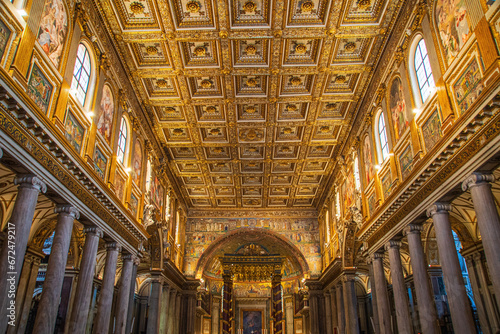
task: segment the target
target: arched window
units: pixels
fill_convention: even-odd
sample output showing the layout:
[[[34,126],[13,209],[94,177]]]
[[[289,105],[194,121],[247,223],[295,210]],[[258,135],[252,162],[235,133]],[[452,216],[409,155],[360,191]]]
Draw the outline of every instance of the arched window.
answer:
[[[383,112],[381,112],[378,119],[378,139],[379,137],[380,150],[382,155],[382,159],[384,162],[389,155],[389,149],[387,135],[385,121]]]
[[[71,86],[71,90],[76,99],[80,102],[82,106],[85,104],[86,97],[89,85],[91,74],[91,68],[90,55],[85,45],[81,43],[78,48],[77,56],[76,60],[73,74],[73,78]]]
[[[123,165],[124,161],[127,143],[128,130],[126,121],[124,117],[122,117],[120,128],[118,143],[118,147],[117,156],[118,159]]]
[[[341,214],[340,199],[340,195],[338,190],[336,191],[335,202],[335,211],[336,219],[339,219]]]
[[[431,93],[431,89],[435,87],[435,83],[433,77],[428,55],[427,50],[423,37],[418,43],[415,50],[414,59],[414,66],[417,79],[422,102],[425,102]]]

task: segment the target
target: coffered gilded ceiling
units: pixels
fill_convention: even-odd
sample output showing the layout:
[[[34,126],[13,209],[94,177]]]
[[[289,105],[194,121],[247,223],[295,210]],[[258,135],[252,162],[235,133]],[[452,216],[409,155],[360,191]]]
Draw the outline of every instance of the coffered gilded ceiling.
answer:
[[[284,2],[267,0],[175,0],[167,1],[145,0],[99,0],[98,6],[105,19],[138,95],[149,113],[149,120],[169,156],[168,166],[180,187],[187,204],[195,208],[259,208],[314,207],[323,194],[337,154],[346,138],[364,92],[368,87],[374,68],[401,4],[402,0],[289,0]]]

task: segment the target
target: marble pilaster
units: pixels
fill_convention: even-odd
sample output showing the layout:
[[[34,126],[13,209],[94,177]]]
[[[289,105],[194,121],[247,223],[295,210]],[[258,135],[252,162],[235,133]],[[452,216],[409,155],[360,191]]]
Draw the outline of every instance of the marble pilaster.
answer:
[[[400,251],[401,243],[400,241],[392,240],[385,246],[389,256],[390,268],[394,298],[396,316],[398,327],[398,333],[405,334],[412,334],[413,330],[411,322],[411,318],[409,308],[409,302],[406,287],[404,280],[403,267],[402,267]]]
[[[338,284],[336,288],[337,308],[338,313],[337,314],[338,324],[339,334],[345,334],[345,315],[344,300],[344,296],[342,284],[340,284],[342,283]]]
[[[330,289],[331,309],[332,328],[332,332],[336,334],[335,330],[336,328],[338,332],[338,320],[337,301],[337,292],[334,286]]]
[[[97,314],[94,323],[94,334],[107,334],[109,331],[111,312],[112,306],[117,263],[118,255],[122,247],[115,242],[106,243],[106,255],[104,271],[100,295],[97,308]]]
[[[122,254],[122,261],[123,263],[122,267],[120,285],[118,291],[118,295],[116,303],[115,333],[116,334],[125,334],[126,321],[127,319],[128,305],[130,297],[130,289],[132,277],[132,271],[134,263],[135,257],[131,254]]]
[[[17,287],[27,247],[28,240],[38,198],[40,192],[45,193],[47,188],[40,178],[34,175],[19,175],[14,180],[14,184],[19,185],[18,191],[11,215],[6,227],[5,238],[0,253],[0,271],[5,276],[0,281],[0,320],[0,333],[5,333],[9,321],[14,321],[15,317],[9,318],[10,313],[15,309],[15,305],[11,305],[15,300],[8,297],[14,294],[9,291],[15,291]]]
[[[173,288],[170,292],[170,296],[169,300],[170,300],[168,313],[167,326],[167,333],[169,334],[173,334],[175,329],[174,316],[175,318],[175,310],[179,307],[177,304],[177,298],[176,300],[177,291]]]
[[[359,334],[358,312],[357,305],[357,299],[355,289],[355,274],[345,274],[343,278],[343,288],[344,300],[345,314],[346,334]]]
[[[324,301],[325,305],[326,327],[326,333],[328,334],[332,334],[333,332],[331,310],[332,312],[331,305],[331,297],[329,292],[327,292],[323,295],[325,295]]]
[[[377,297],[375,285],[375,281],[373,267],[373,263],[372,259],[368,259],[369,271],[369,277],[371,285],[372,308],[373,314],[373,328],[375,333],[378,334],[380,333],[379,319],[378,310]]]
[[[181,307],[182,309],[181,301],[182,293],[178,292],[176,298],[176,306],[174,322],[174,333],[177,334],[181,334],[180,331],[180,324],[181,316],[180,318]]]
[[[160,318],[159,333],[165,334],[167,330],[167,312],[169,305],[170,290],[170,286],[166,283],[165,283],[162,289],[162,294],[160,310]]]
[[[392,334],[391,319],[391,311],[389,299],[385,274],[383,263],[384,253],[375,253],[373,257],[373,266],[375,283],[375,287],[377,294],[377,303],[379,319],[379,326],[381,334]]]
[[[57,221],[45,278],[33,330],[34,333],[52,333],[56,322],[65,270],[74,220],[79,218],[79,213],[72,205],[57,205],[55,211],[58,215]]]
[[[418,301],[418,308],[419,316],[422,332],[427,334],[437,334],[441,332],[438,326],[437,314],[436,307],[432,293],[430,282],[427,270],[426,260],[422,245],[421,236],[422,226],[417,224],[411,224],[405,228],[404,232],[407,237],[413,272],[416,296]]]
[[[72,312],[70,317],[69,332],[73,334],[81,334],[85,333],[86,326],[88,317],[91,298],[93,280],[95,271],[96,262],[96,258],[99,240],[102,236],[102,230],[97,227],[88,227],[84,229],[86,236],[79,271],[78,279],[75,296],[73,302]]]
[[[149,298],[149,309],[147,330],[146,334],[157,334],[159,331],[160,310],[160,306],[162,290],[162,283],[160,274],[152,274],[151,283],[151,292]]]
[[[447,296],[455,334],[475,333],[475,326],[470,305],[466,291],[459,261],[455,245],[455,241],[452,233],[451,224],[449,220],[449,213],[452,209],[451,205],[444,203],[436,203],[427,210],[427,215],[433,219],[439,253],[440,263],[442,267],[443,276]]]

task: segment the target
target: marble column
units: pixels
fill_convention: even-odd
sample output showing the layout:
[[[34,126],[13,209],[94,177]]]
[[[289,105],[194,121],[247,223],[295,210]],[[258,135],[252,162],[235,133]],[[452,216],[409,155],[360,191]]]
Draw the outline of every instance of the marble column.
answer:
[[[373,267],[373,263],[372,259],[368,259],[369,269],[369,276],[371,287],[371,295],[372,303],[373,319],[372,317],[373,325],[373,330],[375,334],[379,334],[380,332],[379,319],[378,310],[377,297],[375,285],[375,281]]]
[[[428,276],[426,260],[422,245],[421,236],[422,226],[417,224],[410,224],[405,228],[404,232],[407,237],[413,273],[415,288],[418,304],[418,311],[422,332],[428,334],[436,334],[441,333],[438,324],[436,307],[432,293],[429,276]]]
[[[496,314],[496,307],[494,298],[491,294],[488,285],[488,274],[483,262],[484,258],[479,252],[473,255],[476,265],[478,280],[482,288],[487,311],[487,315],[489,319],[494,333],[500,332],[500,323],[498,318]]]
[[[58,311],[67,260],[74,220],[79,218],[79,213],[72,205],[57,205],[54,212],[58,214],[57,223],[55,229],[53,241],[40,301],[37,312],[33,330],[34,333],[53,333]]]
[[[72,312],[70,317],[69,332],[73,334],[81,334],[85,333],[91,299],[92,287],[95,271],[97,250],[98,248],[99,240],[102,236],[102,230],[97,227],[88,227],[84,229],[86,235],[79,272],[75,296],[74,296]]]
[[[172,289],[170,293],[170,300],[168,313],[167,328],[167,333],[170,334],[174,334],[175,326],[174,318],[175,316],[175,312],[176,308],[178,308],[176,296],[178,292],[174,289]]]
[[[324,301],[325,305],[326,327],[326,332],[327,334],[331,334],[333,333],[332,328],[332,322],[331,317],[332,319],[331,312],[331,297],[329,292],[328,291],[324,294],[325,296]]]
[[[35,289],[36,281],[41,260],[46,254],[33,250],[29,246],[25,258],[19,284],[16,295],[16,321],[15,326],[8,326],[7,334],[24,334],[29,316],[33,294]]]
[[[341,283],[339,283],[336,288],[337,294],[336,292],[337,304],[337,312],[338,310],[337,316],[338,322],[339,334],[345,334],[345,316],[344,299],[343,288]]]
[[[166,283],[165,283],[162,289],[162,295],[160,311],[160,318],[159,333],[161,333],[165,334],[167,329],[167,311],[169,306],[170,286]]]
[[[220,310],[220,299],[217,297],[213,297],[212,308],[212,334],[219,334],[219,328]]]
[[[465,259],[471,285],[474,297],[476,302],[477,312],[482,332],[485,334],[493,334],[497,331],[493,332],[492,330],[489,317],[485,308],[484,301],[486,296],[483,296],[479,287],[478,275],[477,275],[474,264],[474,255],[481,255],[477,253],[476,254],[467,256]]]
[[[18,191],[11,215],[5,230],[5,236],[0,253],[0,272],[4,276],[0,281],[0,320],[0,333],[5,333],[9,321],[13,324],[17,315],[15,308],[15,299],[11,299],[15,294],[21,272],[22,267],[35,210],[39,193],[45,193],[46,187],[42,180],[34,175],[19,175],[14,180],[14,184],[19,185]]]
[[[335,287],[330,288],[330,295],[331,303],[330,301],[331,307],[331,311],[332,333],[337,334],[338,334],[338,320],[337,299],[337,293]],[[334,331],[337,330],[337,332]]]
[[[471,309],[470,302],[467,295],[453,235],[449,218],[449,213],[452,209],[451,205],[446,203],[436,203],[427,210],[427,216],[432,217],[436,234],[436,239],[438,246],[440,261],[442,267],[443,275],[454,331],[456,334],[475,333],[476,331]]]
[[[94,321],[94,334],[107,334],[109,330],[112,306],[114,290],[114,286],[116,274],[116,270],[118,255],[122,247],[115,242],[106,243],[106,255],[104,271],[102,282],[100,295],[98,303],[96,318]]]
[[[498,243],[500,239],[500,220],[497,209],[495,198],[491,189],[491,182],[495,181],[494,176],[491,174],[474,173],[462,183],[462,187],[464,191],[470,188],[470,191],[474,207],[478,226],[480,232],[485,255],[490,275],[494,290],[496,296],[500,296],[500,253],[498,250]]]
[[[138,267],[140,264],[140,259],[139,257],[135,257],[134,259],[132,271],[132,277],[130,286],[130,290],[128,312],[127,311],[128,316],[126,320],[126,334],[130,334],[132,331],[132,326],[135,314],[134,310],[135,300],[135,296],[136,280]],[[137,322],[138,320],[139,319],[134,320]]]
[[[285,312],[286,324],[285,328],[287,334],[294,334],[294,327],[293,329],[294,323],[294,319],[293,300],[292,298],[287,298],[285,301]]]
[[[151,278],[151,290],[149,298],[149,310],[148,317],[147,334],[155,334],[159,333],[160,307],[162,288],[162,283],[160,274],[153,274]]]
[[[180,331],[180,321],[181,319],[180,314],[182,306],[181,304],[181,300],[182,294],[179,292],[176,297],[176,306],[174,322],[175,326],[174,329],[174,333],[177,334],[181,334]]]
[[[375,283],[375,287],[377,294],[377,303],[379,319],[380,334],[392,334],[391,321],[391,311],[389,299],[385,274],[383,263],[384,253],[375,253],[373,256],[373,266]]]
[[[343,291],[344,297],[346,332],[348,334],[359,334],[358,312],[357,307],[357,298],[355,288],[355,274],[345,274],[343,278]]]
[[[391,240],[385,247],[388,252],[390,264],[390,268],[394,298],[395,307],[398,329],[398,333],[405,334],[412,334],[413,330],[411,322],[411,318],[409,310],[409,301],[406,288],[401,260],[400,251],[401,241]]]
[[[115,334],[125,334],[125,330],[127,317],[128,305],[130,297],[130,289],[132,277],[132,271],[135,258],[132,254],[122,254],[122,267],[120,283],[116,304],[115,332]],[[149,323],[148,326],[149,329]]]

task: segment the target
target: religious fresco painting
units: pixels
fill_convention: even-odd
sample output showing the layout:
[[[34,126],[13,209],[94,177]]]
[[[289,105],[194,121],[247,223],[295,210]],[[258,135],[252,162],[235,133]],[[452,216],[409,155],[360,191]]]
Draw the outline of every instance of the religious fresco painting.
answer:
[[[407,117],[407,112],[404,94],[401,79],[398,77],[393,80],[391,85],[390,92],[390,109],[391,117],[395,135],[396,135],[396,140],[400,139],[409,125]]]
[[[98,132],[102,135],[109,144],[111,144],[111,138],[113,125],[114,109],[114,103],[113,94],[109,85],[104,85],[101,99],[100,103],[100,107],[97,120],[97,128]]]
[[[151,196],[152,202],[159,208],[163,207],[162,206],[163,200],[163,188],[158,178],[154,172],[152,172]]]
[[[354,195],[355,185],[354,174],[352,170],[351,170],[347,172],[347,174],[346,179],[342,188],[343,188],[344,207],[344,214],[346,213],[353,204],[354,202]]]
[[[374,191],[368,198],[368,207],[369,215],[371,216],[375,210],[376,208],[376,195]]]
[[[130,210],[132,213],[133,217],[137,217],[139,202],[137,198],[134,193],[131,193],[129,205]]]
[[[2,58],[7,46],[7,44],[11,35],[11,31],[4,22],[0,20],[0,59]]]
[[[366,184],[368,185],[374,177],[375,173],[375,171],[373,163],[372,152],[372,148],[371,141],[369,135],[366,135],[364,140],[363,149],[363,153],[365,169],[365,174]]]
[[[117,169],[115,173],[114,185],[115,189],[115,194],[116,194],[120,201],[122,201],[124,196],[125,190],[125,181],[121,175],[119,174],[118,169]]]
[[[46,113],[48,109],[53,88],[52,84],[48,80],[45,76],[40,69],[37,64],[33,64],[32,71],[29,80],[27,94],[32,98],[35,103],[42,111]]]
[[[435,17],[441,42],[448,64],[457,56],[461,48],[464,46],[471,34],[470,25],[467,16],[467,7],[466,0],[439,0],[436,2]]]
[[[84,128],[69,109],[68,109],[65,122],[65,137],[73,148],[79,153],[81,152],[81,149],[85,132]]]
[[[271,298],[271,282],[266,282],[264,283],[234,283],[234,290],[233,288],[234,297],[239,298]]]
[[[384,199],[385,200],[389,197],[392,191],[392,180],[391,173],[389,170],[381,179],[382,188]]]
[[[482,77],[480,70],[479,65],[475,57],[474,60],[469,64],[467,68],[454,85],[453,88],[455,95],[456,100],[460,114],[462,114],[467,111],[470,107],[476,100],[483,91],[484,87],[481,81]]]
[[[214,242],[229,232],[242,228],[267,230],[276,232],[285,240],[294,245],[304,256],[309,267],[311,277],[318,277],[321,273],[321,251],[319,245],[319,227],[318,220],[313,218],[294,219],[294,218],[222,218],[190,218],[186,223],[184,265],[184,274],[191,277],[195,276],[196,266],[200,258],[209,246]],[[221,268],[213,268],[209,270],[216,275],[221,275]],[[215,265],[220,266],[220,262],[215,261]]]
[[[135,142],[133,152],[134,152],[132,158],[132,179],[135,184],[139,186],[140,186],[140,182],[142,174],[142,165],[143,157],[141,145],[139,139],[136,139]]]
[[[67,15],[63,0],[46,0],[41,19],[38,35],[38,42],[46,54],[55,66],[59,68],[59,66],[63,51],[68,28],[67,25]]]
[[[408,145],[400,155],[399,157],[400,167],[402,178],[404,181],[410,173],[411,173],[413,160],[411,145]]]
[[[99,176],[103,181],[105,180],[105,176],[107,164],[107,159],[105,156],[98,147],[95,147],[94,158],[93,157],[94,162],[94,166],[96,171]]]
[[[263,324],[262,314],[262,310],[251,310],[241,309],[241,321],[243,329],[243,334],[262,334]]]
[[[439,116],[437,108],[431,115],[427,121],[423,124],[422,128],[422,132],[426,150],[429,151],[435,146],[442,136],[441,126],[441,122]]]

